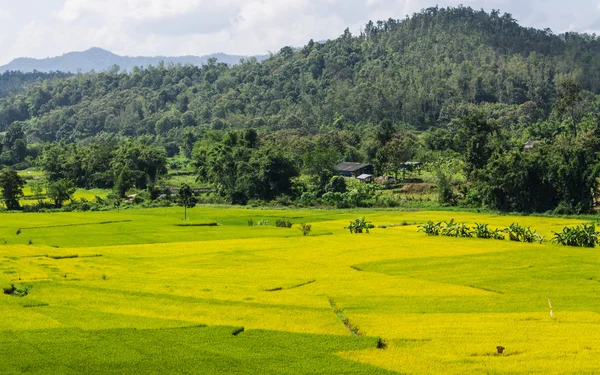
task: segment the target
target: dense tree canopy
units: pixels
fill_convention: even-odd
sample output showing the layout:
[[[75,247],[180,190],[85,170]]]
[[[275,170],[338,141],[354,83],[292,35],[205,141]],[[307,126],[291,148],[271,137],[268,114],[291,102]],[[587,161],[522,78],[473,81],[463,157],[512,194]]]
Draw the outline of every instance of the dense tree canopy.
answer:
[[[377,173],[396,176],[406,169],[406,162],[416,159],[438,165],[442,159],[459,160],[466,182],[457,188],[440,168],[438,175],[441,201],[505,210],[583,212],[593,210],[599,166],[600,104],[600,40],[593,35],[570,33],[556,35],[549,31],[521,27],[510,14],[488,13],[466,7],[448,8],[434,7],[402,20],[371,22],[356,36],[346,30],[339,38],[321,43],[311,41],[302,48],[285,47],[261,63],[251,58],[233,67],[211,60],[204,67],[161,65],[124,72],[116,67],[106,72],[72,75],[25,75],[21,83],[0,89],[0,163],[17,169],[36,165],[45,171],[50,182],[69,180],[79,187],[113,188],[119,198],[130,188],[152,189],[166,172],[167,158],[179,155],[189,158],[197,170],[198,180],[212,187],[215,193],[234,203],[290,197],[297,200],[325,197],[336,204],[358,204],[369,189],[344,191],[334,179],[336,162],[345,161],[374,163]],[[22,77],[18,73],[0,76],[0,87],[14,77]],[[533,148],[523,149],[526,141],[536,141]]]

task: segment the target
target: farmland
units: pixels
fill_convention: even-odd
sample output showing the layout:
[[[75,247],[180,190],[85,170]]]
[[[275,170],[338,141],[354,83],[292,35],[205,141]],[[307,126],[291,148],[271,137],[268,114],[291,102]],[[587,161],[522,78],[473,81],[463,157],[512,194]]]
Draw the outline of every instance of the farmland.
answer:
[[[487,223],[492,227],[505,227],[514,222],[534,228],[549,239],[554,231],[579,224],[582,220],[541,217],[517,217],[455,212],[277,210],[218,207],[198,207],[189,211],[189,220],[182,221],[182,208],[169,208],[104,212],[0,215],[0,284],[9,290],[11,284],[26,296],[0,295],[0,341],[2,348],[1,374],[154,373],[286,373],[529,374],[597,373],[600,350],[600,255],[596,249],[570,248],[550,243],[532,244],[469,238],[430,237],[416,231],[419,224],[452,218],[472,224]],[[344,228],[356,216],[364,216],[377,226],[367,234],[352,234]],[[281,218],[295,223],[292,228],[277,228],[274,223]],[[312,223],[311,235],[304,237],[297,224]],[[506,347],[504,354],[497,354],[496,346]],[[262,225],[248,226],[249,220]],[[554,309],[551,317],[548,299]]]

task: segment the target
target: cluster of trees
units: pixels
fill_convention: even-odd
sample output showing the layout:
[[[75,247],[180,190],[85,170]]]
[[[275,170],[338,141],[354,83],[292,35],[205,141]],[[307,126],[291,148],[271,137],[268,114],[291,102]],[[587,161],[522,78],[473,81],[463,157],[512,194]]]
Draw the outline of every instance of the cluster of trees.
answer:
[[[112,139],[94,141],[86,145],[55,143],[45,145],[36,161],[36,165],[40,167],[46,174],[50,182],[62,180],[72,181],[75,186],[83,188],[114,188],[119,195],[123,196],[128,189],[133,188],[144,189],[155,184],[158,180],[167,170],[167,155],[164,148],[153,144],[149,138],[138,138],[133,140],[129,139],[122,140]]]
[[[532,119],[522,119],[505,124],[506,118],[491,115],[479,109],[454,120],[449,126],[428,132],[424,138],[428,147],[439,150],[451,150],[460,155],[464,163],[464,173],[468,182],[463,191],[463,204],[476,205],[505,211],[574,213],[591,212],[595,206],[600,170],[600,133],[599,100],[586,91],[575,81],[566,78],[560,85],[550,116],[544,120],[539,119],[534,123],[524,126],[518,122],[529,123]],[[526,103],[517,109],[517,113],[533,109],[533,105]],[[451,202],[456,197],[451,194],[445,198]],[[535,140],[526,147],[526,140]]]
[[[14,165],[25,161],[25,159],[28,155],[29,151],[27,145],[27,140],[21,126],[17,123],[16,123],[9,126],[3,137],[0,137],[0,164],[10,165]]]

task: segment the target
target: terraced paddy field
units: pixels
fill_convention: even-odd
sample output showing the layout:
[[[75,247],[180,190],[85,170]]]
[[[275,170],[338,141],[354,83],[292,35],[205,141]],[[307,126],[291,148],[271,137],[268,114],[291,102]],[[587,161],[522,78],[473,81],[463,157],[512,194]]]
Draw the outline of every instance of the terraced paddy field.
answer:
[[[181,208],[92,213],[0,214],[0,283],[7,294],[0,295],[0,374],[229,374],[390,374],[600,374],[600,252],[596,249],[568,248],[553,244],[525,244],[506,241],[429,237],[417,232],[417,226],[430,220],[455,220],[504,227],[514,222],[533,227],[548,237],[565,226],[577,225],[581,220],[553,218],[499,216],[449,212],[269,210],[216,207],[198,207],[189,211],[190,220],[183,222]],[[357,216],[364,216],[374,224],[388,227],[374,229],[368,234],[351,234],[344,227]],[[297,227],[300,222],[312,223],[313,231],[305,238]],[[291,229],[274,227],[276,219],[287,219],[296,224]],[[268,221],[268,226],[247,226],[249,221]],[[500,356],[497,345],[507,349]],[[548,299],[554,309],[551,317]]]

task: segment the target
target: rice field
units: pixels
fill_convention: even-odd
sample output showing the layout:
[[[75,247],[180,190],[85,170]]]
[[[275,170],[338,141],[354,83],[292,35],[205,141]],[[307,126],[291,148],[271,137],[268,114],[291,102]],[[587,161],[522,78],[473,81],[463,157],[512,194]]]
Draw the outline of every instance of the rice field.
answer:
[[[171,208],[107,212],[0,215],[0,285],[10,292],[12,284],[18,292],[0,295],[0,343],[2,347],[1,374],[108,374],[190,373],[371,374],[600,374],[600,255],[597,249],[568,248],[549,243],[529,244],[491,240],[432,237],[417,232],[418,225],[428,222],[453,219],[504,228],[514,222],[534,228],[547,237],[567,226],[579,224],[582,220],[541,217],[518,217],[449,212],[277,210],[218,207],[197,207],[188,212],[190,220],[183,222],[181,208]],[[364,216],[376,226],[369,234],[352,234],[344,228],[356,216]],[[302,222],[312,224],[313,231],[305,238],[297,227]],[[292,229],[274,227],[279,218],[294,222]],[[265,225],[249,226],[248,220]],[[506,348],[500,355],[497,346]]]

